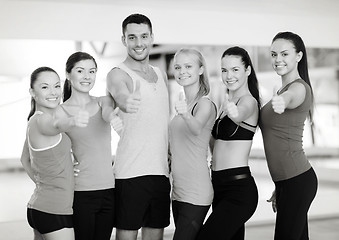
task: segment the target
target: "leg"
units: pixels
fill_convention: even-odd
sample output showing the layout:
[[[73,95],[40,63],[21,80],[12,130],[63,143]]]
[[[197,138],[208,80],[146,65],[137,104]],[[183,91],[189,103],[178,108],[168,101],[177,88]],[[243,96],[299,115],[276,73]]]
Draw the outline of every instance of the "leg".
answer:
[[[176,228],[174,233],[173,240],[195,240],[198,233],[202,225],[209,208],[209,206],[198,206],[191,204],[177,201],[173,201],[172,204],[173,214]]]
[[[143,176],[129,179],[116,179],[116,208],[116,225],[117,231],[116,235],[118,240],[137,239],[138,229],[143,228],[142,233],[142,237],[146,239],[163,239],[163,228],[169,225],[170,213],[170,199],[169,195],[170,191],[170,184],[168,179],[164,176]]]
[[[135,240],[137,239],[138,231],[136,230],[128,230],[116,229],[116,240]]]
[[[95,226],[95,235],[94,239],[106,240],[110,240],[113,228],[114,222],[114,205],[115,207],[114,200],[114,189],[109,189],[101,191],[102,195],[101,198],[101,206],[99,212],[96,213]]]
[[[34,236],[34,240],[44,240],[44,239],[41,233],[39,232],[35,229],[33,229]]]
[[[214,191],[213,210],[204,224],[199,233],[197,239],[202,240],[207,240],[211,239],[215,240],[220,239],[226,240],[237,239],[244,239],[244,223],[252,216],[256,209],[258,201],[258,191],[254,179],[250,178],[232,181],[225,181],[225,176],[230,171],[243,171],[244,167],[243,168],[235,169],[218,172],[212,172],[212,176]]]
[[[220,202],[214,209],[201,229],[197,238],[199,240],[207,240],[211,239],[215,240],[220,239],[227,240],[231,240],[232,238],[238,231],[243,225],[246,220],[244,217],[244,209],[246,212],[245,206],[237,205],[225,200]]]
[[[241,240],[245,239],[245,226],[244,223],[234,235],[232,238],[232,240]]]
[[[115,226],[117,230],[117,239],[128,239],[133,236],[133,240],[137,235],[138,231],[142,226],[145,212],[148,207],[149,198],[147,194],[144,193],[144,177],[136,177],[138,178],[124,179],[116,179],[115,186]]]
[[[47,240],[61,240],[59,239],[66,240],[73,240],[75,239],[74,234],[74,229],[72,228],[64,228],[50,233],[44,234],[43,235],[44,239]]]
[[[146,188],[149,195],[148,207],[147,208],[144,215],[142,231],[142,240],[162,240],[163,238],[164,228],[168,226],[170,222],[170,191],[171,187],[168,178],[164,176],[148,176]]]
[[[143,224],[142,227],[154,229],[162,229],[166,227],[170,224],[170,203],[171,205],[170,196],[170,191],[171,187],[168,178],[164,176],[148,176],[147,182],[147,186],[145,188],[149,196],[148,204],[144,214]]]
[[[308,240],[309,238],[308,239],[309,234],[308,229],[308,219],[306,219],[305,222],[306,222],[304,228],[302,232],[302,235],[300,239],[304,240]]]
[[[164,229],[163,228],[159,229],[157,228],[153,228],[143,227],[142,230],[142,240],[162,240],[163,238]]]
[[[90,240],[94,239],[95,233],[95,217],[96,213],[100,207],[100,200],[98,203],[96,200],[96,196],[92,193],[95,191],[75,191],[74,195],[73,210],[73,218],[75,237],[76,240]]]
[[[310,170],[294,178],[282,181],[276,183],[277,203],[277,211],[275,233],[275,240],[305,240],[309,239],[308,234],[307,214],[310,206],[315,196],[317,189],[317,179],[312,168]]]

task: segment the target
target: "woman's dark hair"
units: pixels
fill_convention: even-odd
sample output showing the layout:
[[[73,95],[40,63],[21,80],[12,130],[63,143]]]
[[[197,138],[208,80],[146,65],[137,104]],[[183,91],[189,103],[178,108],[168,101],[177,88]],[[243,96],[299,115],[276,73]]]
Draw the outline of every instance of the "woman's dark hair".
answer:
[[[310,120],[312,125],[312,120],[314,99],[313,92],[309,76],[308,70],[307,57],[306,48],[302,39],[300,36],[294,33],[290,32],[280,32],[273,38],[272,43],[277,40],[279,39],[283,39],[289,41],[293,44],[295,49],[297,53],[302,52],[303,54],[301,59],[298,64],[298,71],[301,78],[310,86],[312,99],[312,107],[309,113]]]
[[[76,63],[78,63],[79,61],[86,60],[92,60],[94,63],[96,68],[97,68],[97,64],[94,58],[89,54],[85,52],[75,52],[69,57],[66,63],[66,72],[70,74]],[[66,79],[64,84],[63,91],[63,102],[70,98],[72,92],[71,89],[71,85],[68,79]]]
[[[31,73],[30,80],[30,88],[33,89],[34,87],[34,85],[40,73],[45,72],[53,72],[59,76],[55,70],[49,67],[40,67],[36,69]],[[35,112],[36,110],[36,103],[34,98],[32,96],[31,98],[31,109],[27,119],[28,121]]]
[[[258,82],[254,68],[248,52],[244,49],[240,47],[237,46],[229,48],[222,54],[222,59],[226,56],[237,56],[241,57],[241,59],[246,69],[249,65],[251,69],[251,73],[248,77],[248,86],[249,90],[253,97],[257,100],[259,110],[261,105],[259,90],[258,86]]]

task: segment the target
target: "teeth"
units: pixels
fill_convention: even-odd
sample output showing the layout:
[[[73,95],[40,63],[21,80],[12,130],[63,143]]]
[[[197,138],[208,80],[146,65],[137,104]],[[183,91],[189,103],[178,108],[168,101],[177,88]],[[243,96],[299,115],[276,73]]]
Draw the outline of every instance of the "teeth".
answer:
[[[145,49],[135,49],[135,52],[139,54],[143,53],[143,50]]]
[[[232,80],[234,81],[227,81],[228,84],[232,84],[236,82],[236,80]]]

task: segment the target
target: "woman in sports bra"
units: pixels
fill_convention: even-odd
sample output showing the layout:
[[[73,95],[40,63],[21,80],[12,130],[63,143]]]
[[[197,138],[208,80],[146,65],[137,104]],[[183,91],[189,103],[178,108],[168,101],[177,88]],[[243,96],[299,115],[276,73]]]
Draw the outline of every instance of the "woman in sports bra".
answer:
[[[95,83],[97,68],[96,60],[86,52],[76,52],[68,58],[66,65],[66,79],[64,87],[64,103],[58,107],[57,112],[58,116],[72,116],[81,111],[85,111],[89,113],[89,121],[86,128],[73,129],[66,132],[72,143],[72,150],[79,174],[75,179],[75,187],[73,207],[74,212],[73,216],[75,236],[75,240],[93,240],[97,239],[106,240],[110,240],[113,227],[114,219],[114,196],[115,179],[113,174],[111,144],[111,127],[110,122],[116,118],[113,99],[107,96],[101,97],[94,97],[89,94]]]
[[[31,74],[30,85],[30,89],[32,108],[28,117],[28,121],[26,139],[21,157],[21,161],[24,168],[28,175],[36,185],[34,192],[27,206],[27,219],[34,232],[34,239],[47,239],[74,240],[74,234],[72,216],[73,212],[72,208],[74,187],[73,165],[71,155],[71,144],[70,140],[64,132],[76,127],[86,127],[88,120],[88,115],[83,112],[78,113],[71,117],[57,118],[54,115],[54,111],[59,104],[61,99],[61,85],[59,76],[54,70],[48,67],[39,67]]]
[[[265,153],[270,173],[275,185],[275,190],[271,199],[273,209],[276,213],[275,240],[296,239],[309,239],[308,232],[308,211],[316,195],[318,184],[317,177],[303,149],[303,135],[305,122],[308,116],[312,124],[313,93],[308,73],[306,49],[301,37],[294,33],[290,32],[280,32],[273,38],[271,46],[271,59],[272,67],[281,78],[282,85],[279,91],[275,92],[272,99],[262,107],[261,112],[260,128],[262,132]]]
[[[210,207],[213,197],[213,190],[209,172],[207,159],[208,155],[208,145],[213,124],[216,117],[216,108],[214,104],[207,96],[210,90],[208,76],[205,61],[201,53],[194,49],[181,49],[174,55],[174,75],[177,83],[183,87],[187,99],[185,100],[181,91],[179,101],[175,103],[175,109],[177,114],[170,123],[170,150],[172,158],[171,161],[173,184],[172,195],[172,209],[175,226],[173,240],[195,240],[201,226]]]
[[[244,239],[245,227],[245,222],[252,216],[256,209],[258,201],[258,193],[256,184],[251,174],[248,164],[249,155],[252,144],[253,136],[256,130],[259,116],[259,109],[260,103],[259,98],[258,83],[254,69],[249,56],[245,49],[238,47],[233,47],[226,50],[223,54],[221,60],[221,64],[222,80],[225,85],[227,90],[225,94],[223,105],[217,119],[214,124],[210,144],[212,155],[212,161],[211,165],[212,173],[212,181],[214,192],[214,197],[212,205],[212,212],[203,226],[197,239],[201,240],[214,239]]]

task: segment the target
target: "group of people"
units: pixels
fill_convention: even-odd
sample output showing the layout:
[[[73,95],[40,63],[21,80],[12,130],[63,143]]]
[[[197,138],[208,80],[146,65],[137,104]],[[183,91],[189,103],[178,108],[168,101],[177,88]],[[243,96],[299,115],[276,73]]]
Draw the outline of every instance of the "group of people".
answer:
[[[31,75],[30,91],[32,98],[32,108],[28,118],[27,135],[21,158],[23,166],[36,186],[27,208],[27,219],[34,232],[35,239],[96,240],[109,240],[115,227],[117,240],[136,240],[140,229],[143,240],[163,240],[164,230],[170,223],[171,207],[175,225],[173,240],[216,239],[245,239],[245,224],[255,212],[258,202],[258,191],[248,163],[253,137],[259,126],[261,130],[268,167],[276,187],[270,200],[276,214],[275,240],[308,239],[307,213],[317,191],[317,178],[304,152],[302,142],[304,122],[308,116],[312,117],[313,94],[308,74],[306,51],[302,39],[296,34],[289,32],[280,32],[273,39],[271,46],[272,67],[281,78],[282,86],[267,104],[261,105],[258,81],[249,55],[245,49],[236,46],[228,49],[221,55],[221,78],[226,87],[223,104],[220,108],[208,97],[210,90],[208,72],[203,55],[197,49],[185,48],[176,51],[173,63],[175,80],[183,89],[175,103],[176,116],[169,120],[169,99],[166,73],[150,64],[149,57],[154,38],[150,19],[142,14],[131,14],[122,22],[122,42],[127,51],[127,58],[107,74],[107,96],[94,97],[89,94],[95,83],[97,64],[92,56],[83,52],[76,52],[69,57],[66,63],[66,79],[62,93],[60,79],[57,73],[49,67],[38,68]],[[113,163],[111,149],[111,128],[121,135]],[[210,166],[208,165],[209,149],[212,157]],[[211,205],[211,214],[207,215]]]

